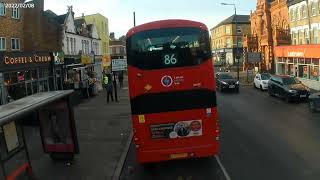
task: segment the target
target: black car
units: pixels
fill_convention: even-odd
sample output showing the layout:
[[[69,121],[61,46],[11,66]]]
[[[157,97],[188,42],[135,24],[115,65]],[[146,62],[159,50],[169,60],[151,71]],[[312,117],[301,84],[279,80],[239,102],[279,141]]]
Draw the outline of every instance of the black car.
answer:
[[[239,92],[239,81],[234,78],[230,73],[217,73],[216,76],[216,84],[219,91],[221,92],[228,89],[235,90],[237,92]]]
[[[320,111],[320,92],[312,94],[309,96],[309,106],[310,110],[314,112],[316,111]]]
[[[270,96],[278,96],[285,99],[288,103],[289,102],[293,100],[297,100],[308,99],[308,98],[310,94],[310,89],[304,85],[296,78],[291,76],[283,75],[275,75],[273,76],[272,76],[268,83],[268,92]]]

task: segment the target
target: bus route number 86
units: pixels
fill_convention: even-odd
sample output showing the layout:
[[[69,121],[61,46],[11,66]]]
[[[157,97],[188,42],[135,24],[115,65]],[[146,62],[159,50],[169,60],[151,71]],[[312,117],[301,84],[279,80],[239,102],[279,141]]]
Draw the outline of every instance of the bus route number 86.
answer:
[[[176,54],[170,54],[172,55],[168,54],[165,54],[164,57],[164,61],[165,65],[175,65],[177,63]]]

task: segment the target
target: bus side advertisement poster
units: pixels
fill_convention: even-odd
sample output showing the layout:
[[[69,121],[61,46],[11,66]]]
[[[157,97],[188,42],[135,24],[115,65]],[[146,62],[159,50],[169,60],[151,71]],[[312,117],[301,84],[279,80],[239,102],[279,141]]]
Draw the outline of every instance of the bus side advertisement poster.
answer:
[[[152,125],[150,126],[151,134],[152,139],[167,139],[184,138],[189,137],[200,136],[203,134],[202,131],[202,121],[200,120],[192,120],[188,121],[181,121],[176,123],[160,124]]]

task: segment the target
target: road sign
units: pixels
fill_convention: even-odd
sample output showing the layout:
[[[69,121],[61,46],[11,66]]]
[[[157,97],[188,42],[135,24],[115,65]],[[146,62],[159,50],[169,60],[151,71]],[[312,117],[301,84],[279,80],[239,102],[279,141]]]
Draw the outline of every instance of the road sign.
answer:
[[[125,59],[112,59],[112,71],[123,71],[127,69],[127,60]]]
[[[248,52],[247,56],[248,54],[248,62],[250,63],[261,62],[262,57],[261,59],[261,53],[259,52]]]

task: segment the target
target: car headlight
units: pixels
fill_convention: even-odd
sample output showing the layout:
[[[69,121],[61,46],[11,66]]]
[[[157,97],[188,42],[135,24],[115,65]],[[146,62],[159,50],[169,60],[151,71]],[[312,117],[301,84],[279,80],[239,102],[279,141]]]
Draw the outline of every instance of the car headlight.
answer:
[[[221,83],[225,85],[229,84],[223,81]]]
[[[297,93],[297,91],[295,90],[289,90],[289,93]]]
[[[239,81],[238,81],[234,84],[239,84]]]

